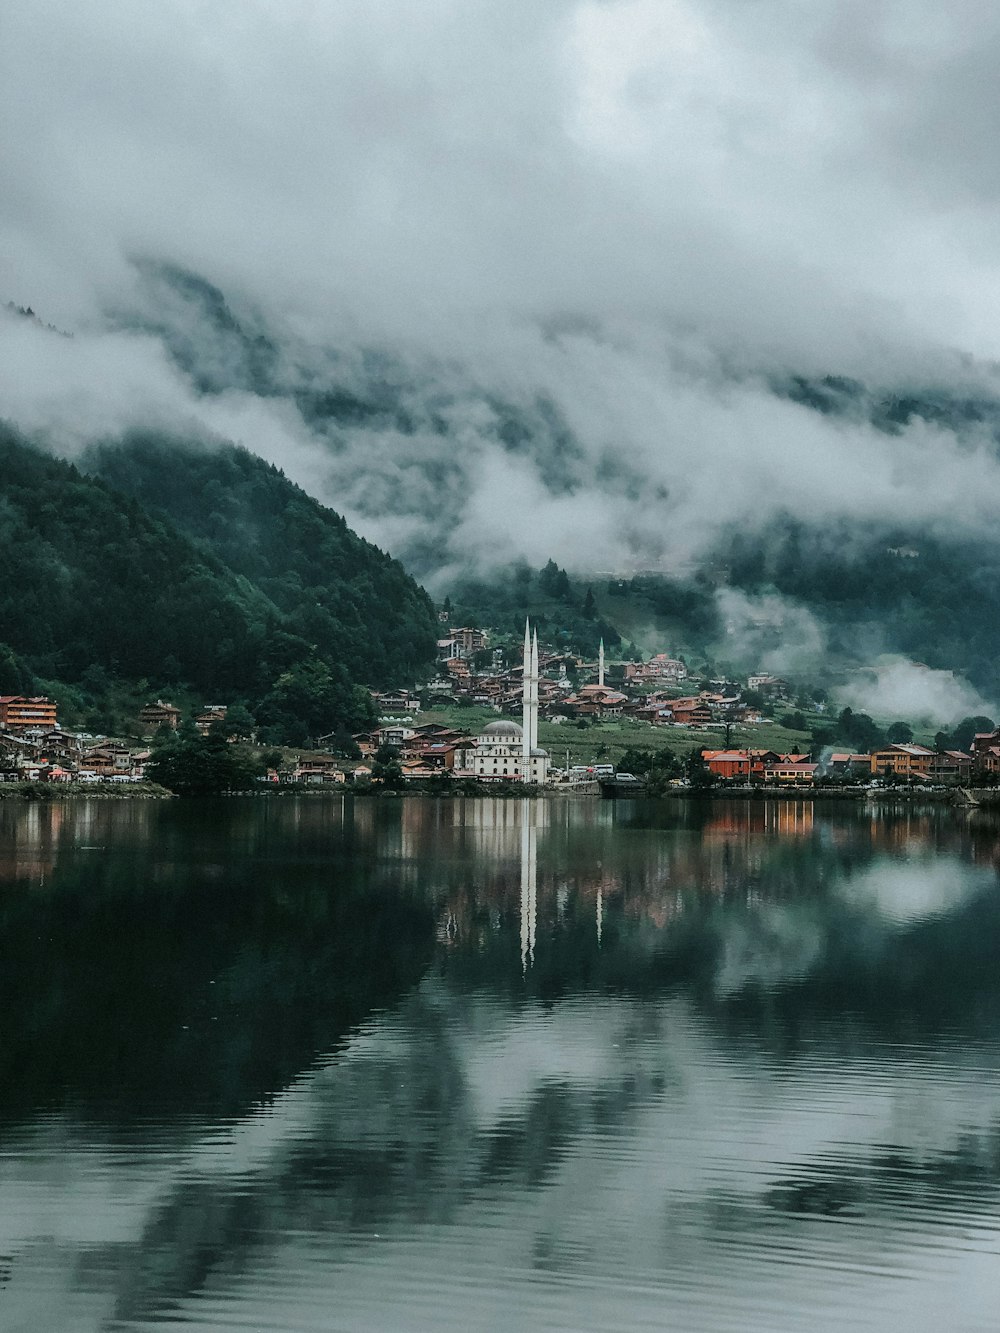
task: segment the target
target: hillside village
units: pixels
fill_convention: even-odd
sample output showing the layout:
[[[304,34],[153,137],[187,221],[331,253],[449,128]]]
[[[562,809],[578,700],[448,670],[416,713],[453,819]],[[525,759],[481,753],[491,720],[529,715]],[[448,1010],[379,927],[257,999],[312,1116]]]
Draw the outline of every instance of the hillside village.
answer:
[[[379,724],[347,738],[335,733],[316,737],[312,747],[269,752],[258,781],[282,785],[376,784],[388,780],[397,787],[443,780],[578,787],[612,777],[616,766],[595,756],[583,762],[557,765],[537,741],[539,719],[551,730],[617,723],[632,752],[641,752],[643,730],[678,743],[665,751],[675,762],[664,767],[673,786],[712,785],[809,788],[817,785],[887,783],[950,785],[1000,782],[1000,729],[975,733],[966,749],[925,746],[905,738],[857,751],[825,746],[817,753],[733,744],[733,733],[765,733],[793,704],[789,682],[763,671],[740,680],[691,681],[684,659],[661,651],[642,661],[606,661],[603,642],[595,661],[549,647],[526,634],[520,662],[509,646],[494,645],[486,628],[447,626],[438,642],[438,672],[419,688],[370,693]],[[143,782],[155,745],[180,730],[250,743],[257,741],[245,709],[213,702],[186,715],[170,700],[153,699],[140,709],[130,738],[95,736],[60,726],[56,703],[46,696],[0,695],[0,781],[126,785]],[[462,726],[463,714],[477,710],[495,719],[477,726]],[[718,736],[718,745],[697,744],[705,734]],[[645,774],[622,775],[638,785]]]

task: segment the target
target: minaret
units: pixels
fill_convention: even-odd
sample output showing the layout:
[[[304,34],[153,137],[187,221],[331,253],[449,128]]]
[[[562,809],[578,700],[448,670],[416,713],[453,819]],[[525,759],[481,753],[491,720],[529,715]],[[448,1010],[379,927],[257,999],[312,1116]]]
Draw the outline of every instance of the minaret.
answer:
[[[532,648],[528,621],[526,618],[522,676],[522,781],[528,781],[530,768],[530,752],[532,748]]]
[[[533,637],[531,675],[531,750],[538,749],[539,682],[539,654],[537,632],[536,628]]]
[[[605,684],[605,653],[603,639],[602,637],[599,644],[598,675],[598,685],[603,688]]]

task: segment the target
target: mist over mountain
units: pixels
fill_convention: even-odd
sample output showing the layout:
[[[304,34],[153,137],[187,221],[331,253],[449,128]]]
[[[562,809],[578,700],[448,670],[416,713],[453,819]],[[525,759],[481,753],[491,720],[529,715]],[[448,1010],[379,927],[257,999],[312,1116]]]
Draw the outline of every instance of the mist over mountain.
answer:
[[[240,444],[270,462],[442,595],[460,577],[553,558],[575,574],[653,572],[711,598],[715,656],[741,662],[773,654],[760,630],[779,618],[790,663],[894,653],[969,677],[980,691],[994,691],[992,619],[1000,496],[995,135],[1000,112],[992,71],[1000,44],[1000,15],[980,2],[895,4],[620,0],[365,6],[356,0],[324,8],[293,0],[277,16],[235,3],[169,3],[139,18],[118,0],[86,0],[67,15],[50,0],[11,5],[0,63],[6,208],[0,294],[74,337],[0,311],[0,414],[62,455],[137,436]]]

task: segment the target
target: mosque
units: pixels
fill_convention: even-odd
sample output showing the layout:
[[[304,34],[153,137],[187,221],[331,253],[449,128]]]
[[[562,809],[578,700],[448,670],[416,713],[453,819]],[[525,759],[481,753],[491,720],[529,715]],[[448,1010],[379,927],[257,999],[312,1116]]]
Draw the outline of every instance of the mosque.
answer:
[[[473,773],[476,778],[498,781],[521,781],[541,785],[548,783],[550,759],[547,751],[538,747],[539,665],[537,631],[532,634],[526,621],[524,646],[522,700],[522,726],[504,719],[487,725],[478,737],[472,756]]]

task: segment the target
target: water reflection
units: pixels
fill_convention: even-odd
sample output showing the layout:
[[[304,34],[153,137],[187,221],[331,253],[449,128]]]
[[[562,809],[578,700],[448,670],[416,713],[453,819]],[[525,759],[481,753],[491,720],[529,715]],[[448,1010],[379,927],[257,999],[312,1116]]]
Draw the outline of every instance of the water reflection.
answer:
[[[408,1328],[992,1328],[1000,1177],[998,827],[981,813],[751,805],[664,806],[591,802],[335,801],[0,808],[4,1137],[0,1143],[0,1307],[11,1328]]]

